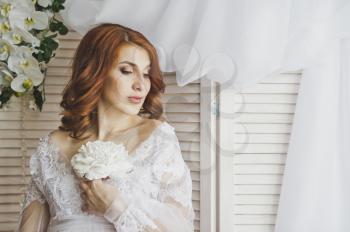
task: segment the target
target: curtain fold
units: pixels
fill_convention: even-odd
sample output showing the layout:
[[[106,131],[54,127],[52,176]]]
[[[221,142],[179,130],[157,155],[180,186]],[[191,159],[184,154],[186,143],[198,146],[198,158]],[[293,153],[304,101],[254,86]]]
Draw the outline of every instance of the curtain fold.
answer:
[[[117,23],[131,28],[141,32],[156,46],[160,59],[161,69],[165,72],[175,72],[178,85],[183,86],[204,76],[220,83],[226,88],[234,88],[239,89],[245,86],[253,84],[273,73],[280,67],[288,37],[288,28],[290,5],[290,0],[268,0],[264,1],[250,0],[153,0],[144,1],[132,0],[127,1],[117,0],[66,0],[65,4],[66,8],[61,14],[64,20],[69,26],[83,35],[91,28],[102,23]]]
[[[350,40],[343,40],[333,52],[328,54],[329,61],[303,70],[288,153],[285,168],[275,230],[277,232],[343,232],[350,231],[350,223],[347,219],[350,212],[349,188],[350,168],[349,126],[350,114],[349,94]]]

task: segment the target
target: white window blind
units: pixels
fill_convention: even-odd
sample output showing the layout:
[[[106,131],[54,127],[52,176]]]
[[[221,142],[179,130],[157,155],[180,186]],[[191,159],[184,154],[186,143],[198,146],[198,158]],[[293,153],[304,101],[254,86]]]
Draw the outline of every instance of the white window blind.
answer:
[[[234,105],[233,136],[234,143],[233,168],[233,206],[234,232],[273,232],[276,216],[285,162],[293,120],[295,106],[297,99],[298,89],[301,75],[298,73],[285,73],[274,76],[239,93],[235,94],[232,100]]]

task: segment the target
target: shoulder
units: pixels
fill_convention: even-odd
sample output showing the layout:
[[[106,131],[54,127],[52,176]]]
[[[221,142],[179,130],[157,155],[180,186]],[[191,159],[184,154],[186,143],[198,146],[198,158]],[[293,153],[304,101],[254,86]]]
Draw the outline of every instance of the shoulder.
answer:
[[[57,129],[54,130],[50,131],[48,135],[48,139],[51,144],[57,147],[63,148],[67,146],[72,143],[72,139],[67,132]]]
[[[155,119],[150,119],[153,120],[153,124],[155,125],[155,129],[157,129],[162,132],[168,134],[175,134],[175,128],[170,124],[166,121],[157,120]]]
[[[30,171],[31,175],[38,175],[42,172],[41,171],[43,165],[45,166],[44,161],[48,161],[50,156],[52,152],[55,148],[51,143],[51,137],[54,133],[55,134],[55,138],[58,134],[59,133],[51,131],[49,132],[48,132],[44,135],[40,137],[37,146],[35,150],[31,155],[29,164],[30,168]]]
[[[64,151],[70,147],[73,139],[70,137],[68,132],[62,131],[58,129],[54,129],[46,133],[44,136],[40,137],[37,149],[37,153],[39,153],[39,157],[41,155],[49,155],[53,152]]]

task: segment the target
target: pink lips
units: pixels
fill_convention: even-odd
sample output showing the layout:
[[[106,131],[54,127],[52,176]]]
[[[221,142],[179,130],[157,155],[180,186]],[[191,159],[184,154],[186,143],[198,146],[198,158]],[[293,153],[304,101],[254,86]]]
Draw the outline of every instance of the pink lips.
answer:
[[[135,104],[140,103],[141,103],[142,99],[142,97],[134,96],[130,96],[132,97],[128,97],[129,99],[132,103],[137,103]]]

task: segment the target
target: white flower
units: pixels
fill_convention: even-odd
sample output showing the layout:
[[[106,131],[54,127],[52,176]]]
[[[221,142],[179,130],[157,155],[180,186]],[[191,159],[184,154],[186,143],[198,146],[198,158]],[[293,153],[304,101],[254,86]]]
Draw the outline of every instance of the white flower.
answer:
[[[8,59],[8,65],[10,69],[11,70],[17,73],[18,74],[25,73],[29,72],[27,70],[35,69],[39,69],[39,63],[32,55],[35,49],[24,46],[16,46],[14,50],[10,55]]]
[[[11,3],[9,4],[12,4],[13,8],[21,7],[26,8],[31,10],[35,10],[35,5],[36,1],[32,0],[5,0]]]
[[[38,0],[38,4],[41,6],[46,8],[48,6],[52,4],[52,0]]]
[[[27,31],[21,29],[17,27],[12,30],[8,31],[7,33],[3,33],[3,38],[10,43],[14,45],[21,43],[23,41],[28,42],[26,43],[31,43],[33,47],[37,47],[40,46],[40,40]]]
[[[35,11],[35,9],[28,8],[26,7],[17,6],[11,10],[9,14],[9,19],[11,27],[15,27],[16,26],[24,30],[30,30],[34,28],[38,30],[43,30],[47,28],[48,26],[48,14],[44,12],[40,11]]]
[[[7,64],[3,62],[0,62],[0,86],[4,86],[6,87],[10,86],[11,81],[13,80],[13,76],[12,75],[8,69]]]
[[[10,53],[14,51],[14,49],[9,42],[3,39],[0,39],[0,60],[3,61],[7,60],[10,54]]]
[[[8,33],[11,29],[10,23],[6,20],[0,20],[0,32],[1,34]]]
[[[35,37],[30,33],[29,32],[17,27],[13,28],[15,29],[9,31],[9,32],[3,34],[3,38],[12,44],[18,44],[24,41],[28,43],[31,43],[34,48],[34,46],[36,47],[40,46],[40,41],[39,39]]]
[[[43,79],[42,73],[41,72],[37,70],[33,70],[34,75],[29,76],[22,74],[18,75],[17,77],[13,79],[11,83],[11,87],[14,91],[19,92],[24,92],[30,89],[34,86],[36,86],[40,85]]]
[[[79,177],[84,178],[84,177],[90,180],[104,178],[108,176],[112,178],[121,177],[131,170],[133,166],[132,165],[128,153],[125,149],[124,145],[115,143],[110,141],[103,141],[97,140],[93,142],[88,142],[80,147],[78,153],[72,157],[71,164],[75,172]]]
[[[33,111],[39,110],[38,109],[37,105],[36,105],[34,100],[30,100],[29,103],[29,104],[28,108]]]
[[[0,12],[1,16],[6,17],[8,17],[10,10],[11,12],[12,6],[12,5],[10,1],[1,1],[1,5]]]

